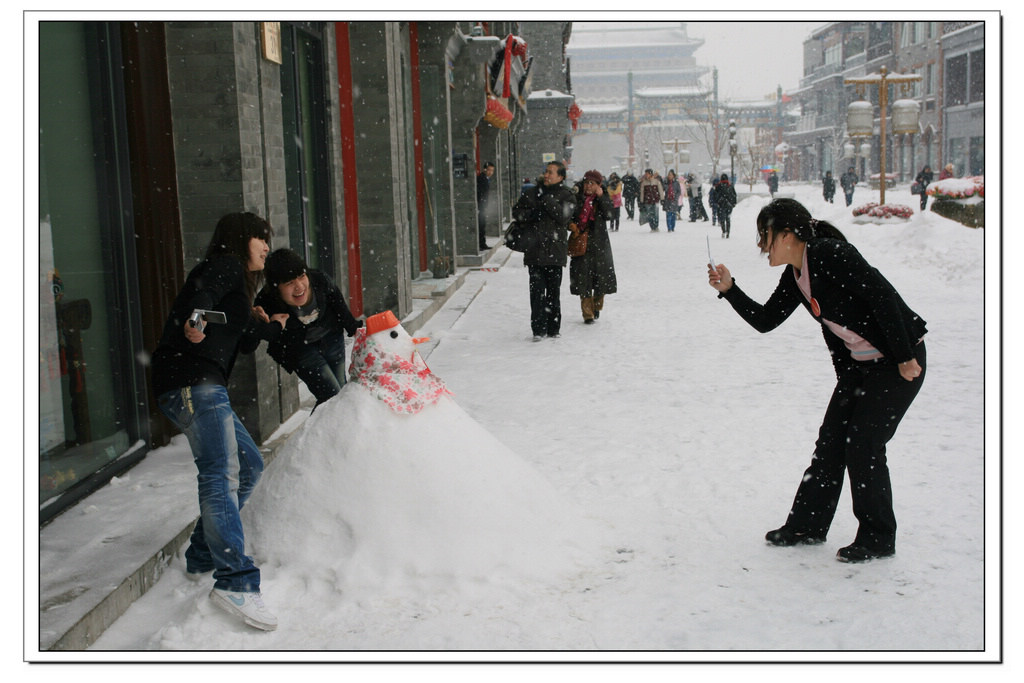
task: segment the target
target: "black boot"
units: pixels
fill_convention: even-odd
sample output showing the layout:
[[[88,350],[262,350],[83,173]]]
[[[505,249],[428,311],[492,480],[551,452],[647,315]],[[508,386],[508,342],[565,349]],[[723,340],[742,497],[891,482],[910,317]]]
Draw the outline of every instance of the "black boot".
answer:
[[[840,549],[837,553],[836,559],[841,562],[854,563],[859,563],[892,556],[895,552],[894,549],[874,550],[855,544]]]
[[[819,534],[811,532],[807,532],[797,531],[786,526],[768,532],[765,537],[766,541],[771,544],[777,546],[792,546],[801,544],[812,545],[824,543],[826,539],[824,534]]]

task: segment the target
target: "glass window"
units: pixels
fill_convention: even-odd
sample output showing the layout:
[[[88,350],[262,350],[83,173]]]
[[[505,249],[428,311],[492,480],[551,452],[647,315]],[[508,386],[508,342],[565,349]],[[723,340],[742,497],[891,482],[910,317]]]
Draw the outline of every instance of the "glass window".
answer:
[[[945,106],[953,106],[965,104],[967,100],[967,63],[968,57],[965,53],[946,60],[945,77]]]
[[[984,49],[970,53],[970,78],[968,86],[969,96],[969,102],[984,102],[985,82]]]
[[[969,141],[969,175],[983,175],[985,171],[985,165],[984,160],[985,156],[984,143],[984,137],[972,137]]]
[[[141,448],[135,384],[132,325],[128,320],[129,298],[122,235],[134,232],[124,225],[124,207],[130,204],[123,160],[123,132],[115,122],[117,101],[109,86],[118,79],[119,67],[111,63],[110,38],[102,24],[75,22],[42,22],[39,27],[39,155],[40,265],[39,489],[41,509],[45,510],[56,498],[129,451]]]
[[[335,276],[333,267],[332,218],[328,161],[329,148],[327,135],[324,64],[321,37],[295,24],[282,23],[284,63],[282,67],[282,103],[284,124],[290,247],[304,256],[309,266]]]

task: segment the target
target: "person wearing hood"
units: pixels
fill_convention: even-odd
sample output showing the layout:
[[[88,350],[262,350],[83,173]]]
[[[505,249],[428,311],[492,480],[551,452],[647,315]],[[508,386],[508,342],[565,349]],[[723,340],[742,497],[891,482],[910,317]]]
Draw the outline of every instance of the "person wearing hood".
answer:
[[[613,209],[611,200],[602,186],[603,178],[597,170],[586,171],[581,191],[577,196],[577,206],[570,228],[574,235],[585,235],[585,247],[581,253],[572,253],[570,244],[570,292],[580,297],[584,324],[592,324],[599,318],[604,305],[605,295],[617,292],[617,284],[607,223]]]
[[[345,383],[345,335],[352,337],[361,324],[351,313],[339,288],[327,274],[315,269],[309,269],[301,256],[291,249],[283,248],[274,251],[267,259],[265,271],[267,284],[256,298],[256,304],[270,314],[283,313],[289,315],[283,333],[268,345],[268,354],[288,372],[297,374],[314,396],[318,405],[338,394]]]
[[[723,173],[720,178],[717,186],[715,190],[715,199],[717,206],[718,221],[721,229],[723,238],[729,238],[731,230],[731,213],[737,202],[737,195],[734,187],[730,182],[727,174]]]

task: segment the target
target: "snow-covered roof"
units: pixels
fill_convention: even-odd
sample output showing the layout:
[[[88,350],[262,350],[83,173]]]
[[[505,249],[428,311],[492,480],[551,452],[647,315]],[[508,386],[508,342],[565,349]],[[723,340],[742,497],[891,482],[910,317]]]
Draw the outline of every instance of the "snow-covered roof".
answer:
[[[545,99],[558,97],[567,98],[572,98],[572,95],[567,94],[553,89],[534,90],[528,95],[527,100]]]
[[[667,87],[650,87],[638,89],[635,93],[637,97],[664,97],[709,96],[711,91],[708,88],[697,85],[695,86]]]
[[[612,114],[621,113],[627,111],[628,106],[620,103],[586,103],[578,100],[577,103],[585,114]]]

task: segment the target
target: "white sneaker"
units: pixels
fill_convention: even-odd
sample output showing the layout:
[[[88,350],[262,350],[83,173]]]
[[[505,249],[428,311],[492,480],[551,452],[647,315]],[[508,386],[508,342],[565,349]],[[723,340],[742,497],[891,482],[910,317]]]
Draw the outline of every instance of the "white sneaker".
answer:
[[[268,631],[274,631],[277,627],[277,618],[266,607],[259,592],[236,592],[213,588],[210,594],[211,601],[226,611],[244,620],[245,623],[256,628]]]

